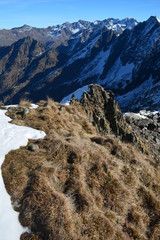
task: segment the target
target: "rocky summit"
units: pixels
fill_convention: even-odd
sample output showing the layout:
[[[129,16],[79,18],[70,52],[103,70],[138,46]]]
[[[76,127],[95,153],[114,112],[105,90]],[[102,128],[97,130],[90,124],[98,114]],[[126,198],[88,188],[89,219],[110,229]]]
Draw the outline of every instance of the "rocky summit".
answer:
[[[11,197],[14,208],[19,212],[19,219],[22,225],[29,230],[21,235],[21,240],[79,240],[83,239],[88,240],[110,240],[139,239],[148,240],[160,238],[160,173],[159,142],[145,138],[142,131],[151,132],[153,136],[159,125],[159,114],[142,111],[137,117],[130,115],[123,116],[112,92],[104,90],[101,86],[91,85],[80,100],[72,99],[70,105],[59,104],[48,98],[48,101],[39,101],[39,108],[29,109],[30,102],[21,102],[20,106],[14,107],[10,106],[7,113],[12,119],[13,124],[24,125],[45,131],[46,137],[40,140],[30,140],[27,146],[10,152],[6,157],[2,167],[3,176],[6,188]],[[20,114],[26,107],[30,110],[24,115]],[[144,121],[138,123],[139,115]],[[149,144],[154,141],[155,149]]]

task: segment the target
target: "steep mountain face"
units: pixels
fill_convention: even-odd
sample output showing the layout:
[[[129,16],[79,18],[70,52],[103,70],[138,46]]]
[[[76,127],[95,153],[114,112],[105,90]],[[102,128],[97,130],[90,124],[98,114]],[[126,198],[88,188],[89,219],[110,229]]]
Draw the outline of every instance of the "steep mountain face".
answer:
[[[80,21],[72,24],[66,23],[57,27],[52,36],[54,35],[53,40],[41,41],[45,43],[43,47],[38,41],[35,45],[41,45],[43,54],[37,56],[35,61],[30,60],[30,64],[26,67],[25,63],[21,62],[21,68],[24,70],[22,75],[18,74],[19,69],[15,60],[15,64],[10,67],[6,64],[4,59],[8,59],[7,55],[10,47],[1,47],[2,56],[1,60],[4,71],[1,72],[0,79],[2,86],[9,81],[5,72],[10,76],[16,71],[15,81],[15,85],[11,84],[6,89],[6,85],[0,91],[0,98],[7,103],[11,102],[16,103],[22,98],[28,98],[34,101],[45,99],[47,95],[57,101],[61,101],[64,97],[70,94],[79,88],[92,83],[97,83],[114,92],[122,110],[125,111],[131,110],[136,111],[140,109],[158,109],[160,100],[159,96],[160,84],[160,63],[159,59],[160,47],[160,22],[158,18],[151,16],[148,20],[138,24],[134,19],[126,19],[122,20],[110,19],[102,21],[96,21],[92,23],[84,21]],[[63,38],[64,42],[60,40],[58,45],[54,42],[58,36],[62,36],[62,30],[69,36]],[[17,43],[12,43],[13,53],[14,51]],[[24,40],[19,41],[32,41],[28,38]],[[57,46],[55,49],[53,46]],[[22,80],[23,84],[20,84]]]
[[[8,47],[4,47],[0,48],[0,79],[1,85],[0,90],[0,94],[4,102],[10,101],[22,89],[24,90],[26,85],[33,81],[33,83],[36,88],[40,87],[40,82],[36,85],[37,81],[39,81],[39,75],[41,75],[40,80],[45,77],[47,80],[47,72],[50,68],[55,66],[58,61],[57,56],[58,58],[58,54],[53,48],[49,51],[45,49],[43,45],[35,40],[34,40],[29,37],[22,39]],[[22,91],[24,98],[27,97],[27,92]],[[42,83],[41,81],[41,85],[43,85]]]
[[[101,48],[95,44],[92,50],[96,47],[99,48],[96,54],[90,58],[90,61],[87,61],[87,53],[85,57],[85,62],[80,71],[80,74],[76,78],[75,82],[80,83],[79,86],[88,84],[88,79],[93,82],[97,82],[102,85],[107,89],[111,89],[117,95],[116,98],[120,103],[121,108],[125,111],[129,109],[134,111],[143,108],[158,108],[159,104],[159,91],[160,69],[159,55],[160,37],[159,39],[160,31],[160,23],[158,19],[154,17],[150,17],[146,22],[140,23],[131,31],[127,30],[117,38],[115,35],[109,43],[106,39]]]
[[[151,108],[153,109],[158,107],[157,101],[158,99],[158,95],[160,75],[159,53],[160,47],[160,23],[155,17],[151,17],[147,22],[141,23],[132,31],[125,38],[125,43],[124,47],[121,47],[121,51],[117,58],[116,53],[116,47],[124,40],[121,38],[126,36],[120,36],[120,37],[110,56],[104,67],[104,71],[100,81],[101,83],[113,90],[113,91],[119,95],[121,95],[116,98],[119,100],[121,107],[127,110],[128,105],[133,105],[132,111],[133,110],[145,108]]]
[[[135,133],[139,133],[143,139],[147,139],[146,140],[152,149],[153,151],[153,155],[155,156],[155,160],[158,161],[157,154],[157,150],[160,149],[160,112],[156,111],[152,112],[144,110],[142,110],[138,113],[125,113],[124,116],[125,120],[131,125],[135,132]]]
[[[1,53],[1,61],[4,66],[4,71],[1,72],[0,78],[0,82],[2,82],[2,89],[0,93],[0,98],[6,103],[12,102],[14,103],[18,102],[20,98],[29,98],[35,101],[42,99],[47,97],[45,96],[50,96],[57,100],[61,100],[62,97],[71,91],[73,91],[79,84],[74,84],[68,88],[68,81],[73,82],[79,71],[84,65],[86,61],[90,61],[92,57],[94,57],[107,40],[109,45],[116,37],[115,33],[111,30],[103,29],[103,35],[100,31],[91,33],[90,38],[81,44],[80,39],[74,39],[69,41],[69,46],[62,46],[56,49],[52,48],[47,48],[35,40],[34,40],[29,37],[22,39],[17,42],[12,44],[11,47],[4,47],[0,48]],[[39,52],[38,47],[40,45],[42,49],[39,53],[39,55],[36,55],[34,59],[32,57],[27,51],[21,52],[19,48],[17,50],[17,45],[24,49],[28,46],[30,46],[33,40]],[[20,61],[20,66],[19,63],[19,59],[15,58],[12,65],[8,68],[7,62],[10,62],[9,56],[11,55],[11,51],[13,51],[13,55],[16,55],[18,50],[21,58],[27,59],[31,59],[25,63]],[[10,76],[12,76],[14,71],[17,74],[14,78],[14,84],[7,86],[7,82],[13,81]],[[87,59],[82,59],[82,55],[81,51],[85,57],[85,54],[89,55]],[[64,86],[67,85],[66,89]],[[97,44],[97,46],[93,46]],[[22,86],[21,81],[23,84]]]
[[[28,146],[11,152],[7,155],[2,167],[3,176],[6,188],[11,197],[14,208],[18,211],[21,224],[30,230],[22,234],[21,239],[26,240],[32,239],[37,240],[98,240],[102,239],[115,240],[129,240],[136,239],[151,240],[160,238],[160,170],[160,160],[158,152],[158,148],[154,150],[157,154],[155,159],[149,143],[140,137],[138,132],[128,125],[113,98],[111,91],[106,91],[100,86],[92,85],[79,101],[75,101],[69,106],[56,103],[49,98],[47,102],[41,101],[38,108],[30,110],[23,118],[19,113],[19,108],[10,107],[8,113],[14,119],[12,123],[29,126],[46,132],[46,138],[39,140],[30,140]],[[126,133],[130,133],[135,138],[126,138]]]

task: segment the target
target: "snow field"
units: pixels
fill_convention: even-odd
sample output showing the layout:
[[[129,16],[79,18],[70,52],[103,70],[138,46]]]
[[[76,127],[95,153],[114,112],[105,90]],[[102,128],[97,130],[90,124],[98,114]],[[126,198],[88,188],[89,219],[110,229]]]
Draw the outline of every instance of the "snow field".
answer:
[[[37,139],[44,138],[46,134],[42,131],[40,131],[27,127],[14,125],[9,123],[11,119],[5,115],[6,110],[0,110],[0,166],[2,165],[5,158],[5,156],[9,151],[17,149],[21,146],[26,146],[28,142],[28,139]],[[2,172],[0,175],[0,239],[3,240],[16,240],[20,239],[20,235],[25,231],[26,231],[20,224],[18,220],[18,213],[14,211],[11,204],[10,197],[7,192],[5,188],[2,176]],[[36,108],[36,104],[31,107]]]

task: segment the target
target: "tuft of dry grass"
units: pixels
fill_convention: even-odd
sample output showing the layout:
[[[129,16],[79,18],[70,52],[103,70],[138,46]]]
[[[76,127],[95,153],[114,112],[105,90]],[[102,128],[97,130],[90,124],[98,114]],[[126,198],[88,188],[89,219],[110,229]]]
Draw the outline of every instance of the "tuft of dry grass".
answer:
[[[25,107],[29,108],[31,106],[31,102],[28,100],[24,99],[20,101],[19,106],[19,107],[24,108]]]

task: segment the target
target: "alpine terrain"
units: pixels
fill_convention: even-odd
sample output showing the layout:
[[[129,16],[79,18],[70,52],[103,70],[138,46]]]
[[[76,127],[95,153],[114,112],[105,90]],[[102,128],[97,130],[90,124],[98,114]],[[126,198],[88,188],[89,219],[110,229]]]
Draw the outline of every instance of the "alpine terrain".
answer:
[[[0,239],[5,240],[151,240],[160,240],[160,20],[152,15],[148,20],[139,23],[133,18],[126,18],[121,20],[112,18],[92,22],[80,20],[73,23],[66,23],[46,28],[37,28],[26,25],[18,28],[0,30],[0,162],[1,166],[0,179]]]
[[[17,103],[21,99],[29,99],[35,102],[44,99],[48,96],[57,101],[61,101],[66,96],[78,89],[91,83],[97,83],[108,89],[112,90],[123,111],[137,111],[141,109],[159,109],[159,90],[160,68],[159,54],[160,52],[160,20],[155,17],[151,17],[146,21],[139,23],[134,19],[128,18],[122,20],[114,19],[108,19],[103,21],[87,22],[82,20],[72,24],[68,23],[45,29],[32,28],[28,26],[0,31],[0,46],[1,44],[0,53],[0,99],[5,103]],[[10,36],[8,41],[6,36]]]

